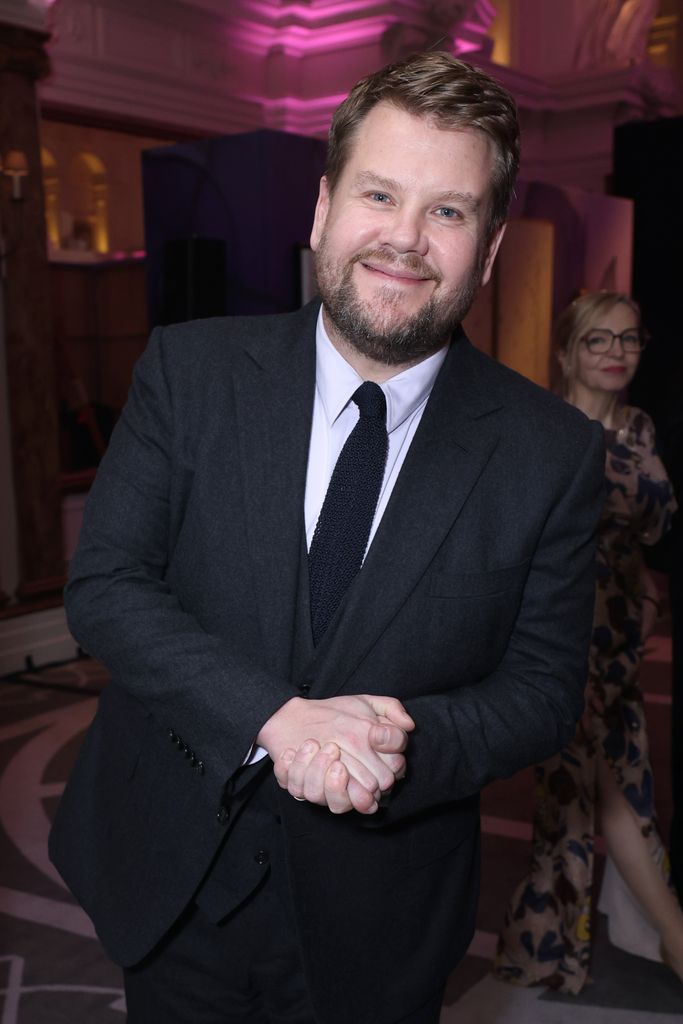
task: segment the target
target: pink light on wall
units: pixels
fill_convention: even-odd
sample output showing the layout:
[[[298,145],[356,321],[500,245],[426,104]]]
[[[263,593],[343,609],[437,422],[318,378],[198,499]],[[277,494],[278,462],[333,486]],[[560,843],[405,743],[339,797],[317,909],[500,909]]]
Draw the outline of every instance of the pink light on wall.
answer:
[[[452,41],[453,53],[458,56],[468,53],[478,52],[482,50],[481,42],[470,38],[455,37]]]
[[[276,50],[284,56],[298,58],[320,53],[380,45],[380,50],[388,32],[397,30],[406,44],[412,40],[411,50],[419,47],[419,42],[435,31],[441,32],[443,38],[451,38],[456,54],[480,50],[489,55],[493,45],[488,32],[497,12],[491,0],[463,0],[459,3],[433,5],[439,9],[436,23],[424,13],[414,23],[406,19],[406,12],[401,5],[383,0],[313,0],[285,3],[280,0],[242,0],[239,16],[229,19],[226,24],[228,35],[234,46],[260,56],[266,56]],[[431,5],[425,4],[425,12]]]
[[[375,0],[338,0],[338,2],[326,3],[321,5],[301,3],[288,3],[282,6],[266,2],[244,3],[243,8],[247,16],[263,23],[270,23],[275,29],[298,24],[312,28],[317,28],[325,24],[337,24],[345,21],[374,16],[385,11],[386,4]]]
[[[252,23],[231,27],[229,34],[232,41],[255,53],[265,55],[277,47],[290,56],[299,56],[308,55],[318,51],[328,51],[343,47],[352,47],[378,41],[393,22],[392,18],[380,17],[355,20],[339,24],[320,25],[312,27],[293,24],[285,26],[268,26]]]
[[[324,135],[333,111],[344,96],[358,70],[367,72],[424,47],[426,40],[442,39],[441,48],[451,49],[455,54],[491,54],[494,41],[487,35],[496,13],[492,0],[435,1],[429,0],[311,0],[240,0],[239,14],[225,21],[226,42],[233,52],[241,53],[249,74],[243,96],[261,109],[265,127],[311,135]],[[196,0],[209,5],[220,0]]]
[[[282,106],[295,111],[327,110],[333,110],[346,99],[348,92],[346,91],[338,94],[309,99],[288,95],[272,98],[261,98],[260,102],[267,108],[276,108]]]
[[[489,35],[489,30],[497,12],[491,0],[470,0],[469,4],[462,6],[470,8],[463,11],[463,18],[456,24],[453,42],[454,52],[458,55],[466,53],[480,52],[489,57],[493,47],[493,40]]]

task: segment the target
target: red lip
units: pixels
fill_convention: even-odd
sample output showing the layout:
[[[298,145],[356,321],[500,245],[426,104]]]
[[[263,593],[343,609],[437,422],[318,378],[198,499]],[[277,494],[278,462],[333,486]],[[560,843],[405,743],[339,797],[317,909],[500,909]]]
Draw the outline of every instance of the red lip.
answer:
[[[613,366],[603,367],[603,372],[618,374],[626,373],[626,367],[619,365],[615,365]]]

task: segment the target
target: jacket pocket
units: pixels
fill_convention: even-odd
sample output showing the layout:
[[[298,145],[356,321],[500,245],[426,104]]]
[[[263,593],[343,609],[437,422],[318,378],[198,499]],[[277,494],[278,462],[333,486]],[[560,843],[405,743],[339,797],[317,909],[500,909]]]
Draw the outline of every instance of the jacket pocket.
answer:
[[[477,597],[490,596],[521,588],[528,573],[530,562],[528,559],[510,566],[483,572],[459,572],[451,569],[434,571],[431,576],[430,593],[432,597],[454,598],[463,597]]]

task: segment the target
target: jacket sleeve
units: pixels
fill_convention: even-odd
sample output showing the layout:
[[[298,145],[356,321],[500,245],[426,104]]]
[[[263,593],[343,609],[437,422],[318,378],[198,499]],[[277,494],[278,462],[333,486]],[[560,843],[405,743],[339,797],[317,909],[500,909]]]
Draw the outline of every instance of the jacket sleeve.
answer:
[[[478,793],[485,784],[547,759],[571,740],[583,709],[595,592],[594,559],[597,523],[602,506],[604,487],[604,440],[599,424],[592,423],[588,432],[588,443],[566,489],[558,495],[547,516],[533,556],[518,615],[503,658],[492,673],[470,685],[445,693],[417,697],[404,703],[417,724],[407,746],[407,777],[397,786],[369,827],[387,825],[433,806],[463,799]]]
[[[240,767],[262,723],[293,694],[285,682],[237,653],[237,645],[208,633],[182,606],[166,579],[171,516],[170,495],[174,438],[174,396],[167,380],[162,328],[156,328],[136,369],[130,395],[88,499],[77,552],[71,564],[65,599],[69,627],[80,645],[109,669],[115,684],[137,699],[165,730],[172,728],[185,739],[210,770],[226,780]]]

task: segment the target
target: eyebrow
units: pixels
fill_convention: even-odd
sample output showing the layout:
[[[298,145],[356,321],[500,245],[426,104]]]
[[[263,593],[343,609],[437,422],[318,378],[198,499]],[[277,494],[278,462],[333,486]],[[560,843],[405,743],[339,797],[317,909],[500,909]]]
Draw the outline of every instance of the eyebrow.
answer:
[[[355,177],[354,182],[357,187],[371,187],[392,192],[401,192],[401,185],[393,179],[389,179],[370,171],[360,171]],[[448,190],[436,193],[435,200],[441,203],[453,204],[467,209],[472,212],[476,212],[481,204],[481,200],[471,193]]]

